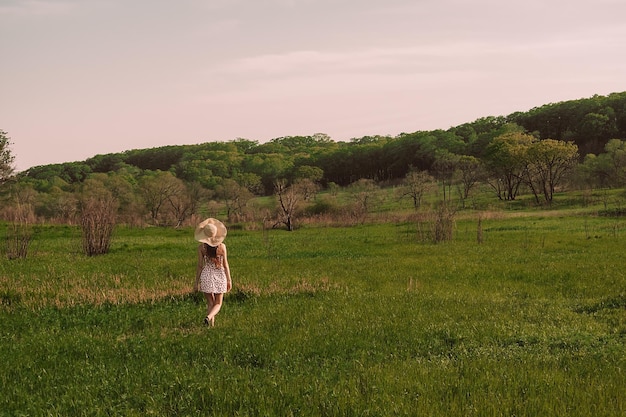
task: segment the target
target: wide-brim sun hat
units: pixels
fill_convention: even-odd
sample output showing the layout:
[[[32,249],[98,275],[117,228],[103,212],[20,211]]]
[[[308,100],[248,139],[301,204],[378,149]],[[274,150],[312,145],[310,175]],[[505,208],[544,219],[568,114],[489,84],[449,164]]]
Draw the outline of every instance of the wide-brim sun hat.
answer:
[[[208,218],[197,225],[194,234],[195,241],[205,243],[216,248],[224,240],[227,234],[227,230],[224,224],[219,220],[212,218]]]

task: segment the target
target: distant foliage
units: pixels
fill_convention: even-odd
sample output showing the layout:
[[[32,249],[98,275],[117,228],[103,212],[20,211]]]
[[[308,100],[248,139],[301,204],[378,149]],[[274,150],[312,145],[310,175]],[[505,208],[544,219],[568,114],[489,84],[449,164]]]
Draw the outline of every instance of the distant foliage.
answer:
[[[352,213],[355,222],[361,222],[372,207],[367,193],[356,192],[352,184],[368,181],[382,188],[403,184],[402,196],[411,199],[416,211],[422,203],[422,182],[410,177],[416,173],[431,175],[441,198],[448,203],[472,204],[475,192],[488,185],[498,200],[513,202],[519,195],[532,193],[536,204],[551,204],[554,193],[578,187],[620,187],[626,184],[624,149],[626,138],[626,92],[546,105],[506,116],[489,116],[445,130],[419,131],[389,136],[365,136],[337,143],[325,134],[279,137],[264,143],[240,138],[230,141],[129,150],[122,153],[97,155],[85,161],[33,167],[17,175],[17,182],[38,193],[35,213],[39,218],[73,224],[77,221],[77,194],[84,183],[96,178],[121,202],[117,213],[123,223],[181,227],[198,215],[206,215],[208,207],[223,206],[230,222],[254,222],[263,216],[249,203],[255,197],[276,197],[276,182],[285,180],[290,184],[299,184],[296,202],[284,201],[271,216],[284,218],[288,228],[295,216],[313,206],[318,192],[327,190],[334,194],[343,186],[354,195]],[[8,141],[5,132],[0,131],[0,155],[6,155]]]
[[[608,140],[615,138],[626,139],[626,91],[603,96],[596,95],[590,98],[548,104],[534,108],[526,112],[519,112],[508,116],[509,121],[522,125],[528,132],[537,132],[541,139],[549,139],[571,141],[579,147],[581,155],[601,153]]]
[[[335,142],[328,135],[317,133],[310,136],[292,136],[275,138],[264,144],[239,138],[229,142],[213,142],[194,145],[179,145],[126,151],[118,154],[98,155],[85,161],[30,168],[24,175],[33,178],[49,180],[56,175],[68,183],[81,182],[92,172],[109,172],[131,167],[141,170],[158,171],[172,171],[183,180],[215,185],[211,178],[235,178],[243,173],[255,174],[261,179],[267,194],[272,194],[275,180],[283,178],[295,179],[304,176],[325,183],[332,182],[344,186],[363,178],[379,182],[404,178],[410,170],[431,171],[439,153],[445,151],[452,155],[467,155],[481,159],[491,140],[511,130],[507,126],[518,125],[521,131],[541,140],[548,139],[574,143],[579,149],[580,156],[602,153],[606,144],[612,139],[626,140],[626,92],[613,94],[544,105],[525,112],[517,112],[507,116],[485,117],[445,130],[419,131],[391,136],[367,136],[352,139],[348,142]]]

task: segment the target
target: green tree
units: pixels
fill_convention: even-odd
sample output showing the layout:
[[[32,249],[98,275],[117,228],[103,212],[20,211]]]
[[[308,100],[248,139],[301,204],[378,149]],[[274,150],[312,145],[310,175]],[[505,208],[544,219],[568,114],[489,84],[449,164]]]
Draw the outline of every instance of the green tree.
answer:
[[[116,171],[121,168],[124,164],[124,160],[121,154],[107,154],[105,155],[97,155],[93,157],[86,160],[85,163],[91,168],[92,172],[105,173]]]
[[[213,174],[213,172],[207,163],[203,160],[193,159],[195,160],[187,160],[183,161],[176,166],[176,176],[181,179],[188,182],[197,182],[207,189],[214,189],[221,179]]]
[[[449,152],[446,150],[439,150],[437,154],[436,158],[433,164],[433,170],[438,180],[441,181],[443,190],[443,200],[445,201],[451,197],[451,188],[454,181],[454,175],[458,167],[460,156]]]
[[[353,160],[352,151],[353,147],[343,143],[339,148],[332,152],[327,153],[319,157],[317,161],[318,165],[324,172],[326,181],[335,183],[342,186],[350,183],[356,175],[355,172],[356,168]]]
[[[595,149],[607,142],[607,138],[613,137],[617,134],[618,130],[616,122],[616,117],[615,112],[611,107],[606,107],[595,112],[591,112],[584,115],[578,126],[578,136],[585,139],[585,147],[589,149]]]
[[[587,154],[582,164],[578,165],[578,176],[589,188],[604,187],[608,180],[606,173],[608,170],[602,166],[603,159],[599,158],[594,154]]]
[[[214,176],[222,178],[233,178],[236,172],[241,171],[241,166],[243,159],[243,155],[239,153],[235,145],[226,150],[219,150],[203,152],[200,156],[199,154],[200,159],[206,163],[206,168],[211,171]]]
[[[458,188],[460,197],[464,205],[471,191],[478,183],[484,179],[485,173],[482,162],[477,157],[466,155],[462,155],[458,158],[456,175],[458,179]]]
[[[387,167],[387,171],[391,178],[403,178],[411,170],[416,170],[427,171],[432,169],[432,165],[435,159],[435,153],[437,149],[436,138],[428,132],[417,132],[410,134],[402,134],[386,144],[384,148],[384,158],[383,162]]]
[[[307,179],[311,180],[313,182],[319,182],[323,178],[324,174],[323,170],[319,167],[307,165],[303,165],[296,168],[293,175],[294,180]]]
[[[30,168],[26,171],[26,175],[31,178],[49,181],[55,177],[59,177],[68,184],[78,183],[84,181],[92,171],[90,165],[80,162],[70,162],[72,163],[53,164],[34,167]]]
[[[578,160],[578,147],[573,143],[550,139],[545,139],[531,143],[526,151],[526,156],[528,165],[526,170],[527,182],[538,201],[538,192],[542,193],[545,200],[549,204],[552,202],[554,193],[556,188],[562,181],[565,175],[574,168]]]
[[[289,172],[293,169],[293,161],[291,156],[287,154],[277,153],[269,154],[257,154],[247,155],[243,163],[243,168],[246,172],[255,174],[260,177],[264,192],[274,189],[274,184],[278,179],[285,178]]]
[[[260,177],[253,173],[249,173],[243,172],[236,175],[234,179],[239,184],[243,186],[251,193],[256,195],[263,192],[263,186]]]
[[[584,163],[580,165],[579,170],[586,181],[591,185],[596,185],[600,187],[609,186],[620,187],[626,185],[626,142],[618,139],[610,139],[605,148],[605,152],[598,155],[588,153],[585,157]]]
[[[626,185],[626,141],[611,138],[605,147],[606,156],[609,160],[612,173],[613,183],[616,186],[622,186]]]
[[[519,192],[520,187],[523,182],[526,169],[527,169],[527,152],[528,148],[535,140],[534,136],[518,131],[506,133],[497,137],[487,146],[484,159],[488,173],[488,183],[494,190],[498,198],[502,200],[515,200]]]
[[[143,170],[162,171],[167,171],[179,163],[183,155],[184,148],[180,146],[166,146],[155,148],[127,151],[124,158],[126,163],[137,167]]]
[[[36,214],[57,222],[69,224],[75,224],[78,213],[78,200],[76,194],[73,192],[63,190],[57,186],[53,186],[50,191],[44,194],[40,194],[36,208]]]
[[[14,167],[13,163],[15,158],[11,151],[10,146],[11,144],[10,139],[7,135],[7,132],[0,130],[0,185],[4,184],[12,175],[14,171]]]
[[[249,140],[244,138],[238,138],[231,141],[232,144],[236,146],[240,153],[247,153],[251,151],[256,148],[259,144],[258,141]]]

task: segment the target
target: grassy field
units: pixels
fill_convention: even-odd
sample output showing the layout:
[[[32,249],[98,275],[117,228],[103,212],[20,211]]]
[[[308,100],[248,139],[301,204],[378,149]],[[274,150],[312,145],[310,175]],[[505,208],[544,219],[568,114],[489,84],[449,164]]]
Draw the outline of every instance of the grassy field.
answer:
[[[440,416],[622,416],[626,414],[626,325],[625,220],[572,211],[520,210],[482,215],[483,244],[477,244],[477,215],[458,216],[453,241],[439,244],[419,242],[413,222],[362,225],[348,228],[305,227],[293,232],[230,230],[227,241],[235,289],[229,294],[212,330],[203,326],[204,300],[190,292],[194,277],[195,249],[191,230],[147,229],[116,229],[110,254],[89,259],[81,254],[78,229],[50,226],[38,228],[29,258],[0,262],[0,416],[36,415],[361,416],[405,415]]]

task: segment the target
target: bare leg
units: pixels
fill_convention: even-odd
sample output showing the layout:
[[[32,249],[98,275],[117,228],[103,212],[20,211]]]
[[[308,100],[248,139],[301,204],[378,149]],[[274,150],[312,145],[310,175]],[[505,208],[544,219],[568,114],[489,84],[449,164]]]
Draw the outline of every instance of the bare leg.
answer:
[[[210,325],[212,325],[212,322],[208,317],[210,313],[213,308],[215,301],[215,295],[212,293],[204,293],[207,305],[207,317],[205,320],[205,324]]]
[[[219,293],[215,294],[210,294],[212,298],[212,304],[208,313],[207,317],[211,324],[212,325],[214,324],[214,320],[216,315],[218,314],[221,308],[223,299],[223,294]]]
[[[214,294],[210,293],[204,293],[207,305],[207,315],[209,315],[214,304],[215,300]]]

